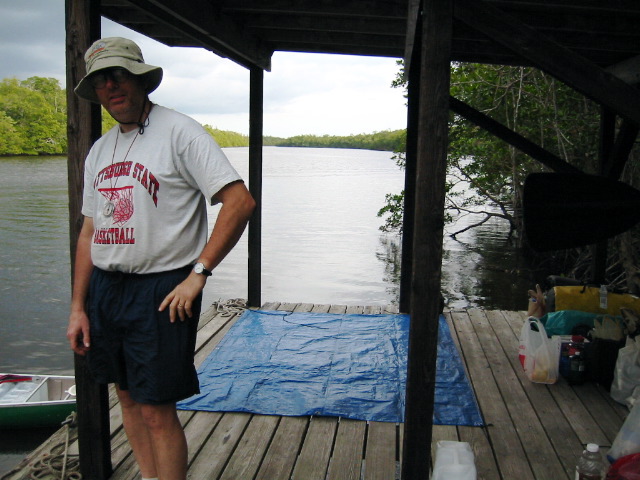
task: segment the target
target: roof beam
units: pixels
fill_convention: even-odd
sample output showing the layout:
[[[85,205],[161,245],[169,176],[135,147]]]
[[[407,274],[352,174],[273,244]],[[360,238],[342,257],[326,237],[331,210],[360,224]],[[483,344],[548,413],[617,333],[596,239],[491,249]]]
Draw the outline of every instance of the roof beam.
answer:
[[[323,17],[321,23],[316,16],[304,16],[289,14],[258,13],[260,14],[249,13],[245,17],[244,25],[251,30],[257,29],[261,31],[290,30],[305,30],[309,32],[343,32],[363,34],[394,35],[405,37],[406,20],[397,18],[369,18],[357,17],[351,18],[331,16]]]
[[[562,11],[574,14],[583,14],[587,13],[592,14],[616,12],[616,14],[637,13],[640,11],[640,4],[635,0],[617,0],[613,1],[591,0],[547,0],[543,1],[537,0],[487,0],[487,2],[499,8],[505,8],[523,10],[534,12],[554,10],[558,12]]]
[[[298,0],[294,2],[290,0],[271,0],[267,2],[260,0],[230,0],[215,2],[223,5],[222,12],[265,13],[314,15],[327,16],[325,15],[372,18],[376,17],[405,19],[407,11],[407,0],[324,0],[320,2],[316,0]]]
[[[405,39],[404,62],[405,74],[406,78],[409,78],[409,72],[412,65],[412,58],[417,30],[418,23],[421,19],[421,4],[420,0],[408,0],[408,9],[406,23],[406,35]]]
[[[609,108],[623,117],[640,125],[640,94],[636,89],[574,52],[562,46],[515,18],[481,0],[456,0],[455,5],[455,17],[530,61],[536,67],[547,72],[583,94]]]
[[[256,66],[264,70],[270,70],[271,57],[273,50],[264,45],[260,40],[237,27],[231,18],[223,14],[214,7],[213,3],[202,0],[190,0],[186,2],[179,0],[125,0],[131,6],[143,11],[170,28],[181,32],[184,36],[194,39],[197,43],[221,56],[226,57],[248,68]]]
[[[327,44],[293,42],[291,43],[284,42],[278,44],[277,51],[305,53],[333,54],[395,58],[397,59],[402,58],[403,46],[401,45],[396,46],[392,45],[373,47],[365,47],[359,48],[352,45],[338,44],[327,45]]]
[[[317,44],[324,46],[330,46],[335,45],[345,47],[355,47],[364,51],[374,51],[379,48],[386,49],[396,47],[398,52],[398,57],[401,57],[404,45],[404,36],[388,35],[382,33],[374,35],[367,34],[365,35],[347,32],[334,32],[316,31],[313,35],[309,35],[308,31],[302,30],[270,30],[268,34],[271,41],[279,50],[281,44],[288,44],[297,43],[309,45]]]

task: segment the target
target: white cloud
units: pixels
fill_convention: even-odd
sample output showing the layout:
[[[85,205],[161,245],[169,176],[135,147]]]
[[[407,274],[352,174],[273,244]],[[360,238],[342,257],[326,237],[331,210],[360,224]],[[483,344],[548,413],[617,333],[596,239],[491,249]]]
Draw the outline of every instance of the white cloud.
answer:
[[[406,109],[402,91],[389,87],[398,70],[395,59],[277,52],[272,58],[272,72],[265,72],[264,89],[264,134],[286,137],[298,134],[341,135],[405,128]],[[163,67],[165,74],[161,86],[151,95],[154,101],[192,116],[201,122],[218,128],[248,133],[249,73],[246,69],[203,49],[166,46],[105,19],[102,23],[102,36],[128,36],[140,45],[146,62]],[[58,78],[63,86],[65,81],[64,37],[64,0],[0,0],[0,78],[14,77],[44,76]]]

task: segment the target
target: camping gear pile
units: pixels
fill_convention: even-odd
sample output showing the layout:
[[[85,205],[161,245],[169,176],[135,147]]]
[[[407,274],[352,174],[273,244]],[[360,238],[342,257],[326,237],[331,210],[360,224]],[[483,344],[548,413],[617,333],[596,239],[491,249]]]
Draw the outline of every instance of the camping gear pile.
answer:
[[[551,286],[546,292],[537,284],[535,290],[529,290],[528,318],[523,325],[520,340],[519,357],[528,379],[536,383],[554,384],[561,376],[570,384],[578,384],[588,381],[596,382],[609,392],[613,399],[629,408],[630,412],[616,437],[607,457],[612,464],[607,478],[612,478],[640,480],[640,474],[636,477],[626,475],[627,470],[637,472],[640,465],[640,298],[632,295],[609,292],[605,286],[577,285],[571,280],[553,276],[547,279]]]
[[[522,341],[527,342],[529,337],[538,335],[530,332],[543,328],[546,334],[539,343],[546,342],[554,361],[558,361],[558,370],[567,379],[568,370],[562,368],[565,355],[571,356],[577,354],[583,357],[583,368],[585,380],[594,381],[610,392],[615,400],[630,406],[640,397],[640,371],[637,338],[640,334],[640,298],[633,295],[610,292],[603,286],[576,285],[574,280],[551,276],[547,280],[551,287],[544,292],[538,284],[535,290],[529,290],[528,325],[523,326]]]

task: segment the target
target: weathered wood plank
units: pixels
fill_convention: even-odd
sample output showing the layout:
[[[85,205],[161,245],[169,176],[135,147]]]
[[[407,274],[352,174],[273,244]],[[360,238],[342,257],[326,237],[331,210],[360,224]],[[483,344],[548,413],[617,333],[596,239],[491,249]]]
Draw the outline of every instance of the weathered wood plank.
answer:
[[[396,478],[396,471],[399,466],[399,459],[397,456],[397,427],[395,423],[387,422],[368,422],[367,443],[365,457],[364,480],[392,480]]]
[[[489,439],[486,427],[481,428],[464,426],[456,427],[458,433],[459,441],[468,442],[473,450],[474,454],[477,473],[479,480],[486,479],[493,479],[497,474],[498,468]],[[444,315],[450,330],[452,338],[456,346],[464,365],[466,375],[470,380],[469,368],[467,365],[467,357],[461,346],[456,327],[450,312],[444,313]]]
[[[363,314],[368,315],[374,315],[381,314],[382,312],[382,306],[365,306],[363,309]]]
[[[271,443],[256,476],[256,480],[287,480],[290,478],[308,426],[309,417],[282,417]]]
[[[332,458],[330,462],[327,480],[360,480],[361,476],[362,464],[366,430],[366,422],[340,418]]]
[[[329,311],[332,307],[331,305],[327,304],[315,304],[311,306],[310,312],[325,313],[329,313]],[[296,309],[296,311],[301,311],[297,309]],[[300,304],[303,305],[305,304]]]
[[[245,413],[225,413],[220,421],[194,460],[189,469],[189,474],[191,478],[198,479],[213,479],[218,478],[225,466],[228,459],[238,443],[251,417],[251,414]]]
[[[600,446],[611,446],[621,427],[623,422],[614,410],[599,392],[595,383],[591,382],[587,382],[582,385],[576,385],[572,387],[574,392],[590,414],[594,421],[599,427],[608,439],[607,443],[600,444]],[[564,378],[559,381],[564,382]]]
[[[218,313],[204,326],[198,331],[196,342],[196,358],[198,358],[198,354],[206,344],[211,347],[210,341],[214,340],[216,345],[220,341],[224,334],[230,327],[238,319],[239,315],[235,314],[228,314]],[[196,365],[200,364],[196,359]]]
[[[281,308],[279,308],[281,304],[278,302],[264,302],[266,303],[262,304],[260,309],[263,310],[267,311],[272,310],[285,310]]]
[[[485,420],[490,426],[488,431],[502,478],[535,479],[534,475],[528,463],[515,428],[512,423],[488,361],[478,339],[470,318],[471,312],[454,312],[452,314],[461,344],[466,356],[471,380],[477,399]]]
[[[329,313],[338,314],[342,314],[346,313],[347,307],[343,305],[331,305],[329,309]]]
[[[606,401],[609,406],[623,422],[626,418],[630,412],[626,405],[621,404],[617,402],[611,397],[610,392],[607,392],[603,387],[598,385],[597,388],[601,395]]]
[[[566,382],[559,382],[556,386],[557,388],[550,389],[551,393],[558,404],[567,420],[574,430],[583,445],[590,443],[596,443],[600,445],[606,445],[609,441],[606,435],[591,416],[574,391]]]
[[[203,338],[198,340],[196,345],[197,349],[194,358],[194,364],[198,367],[208,356],[220,342],[224,336],[238,319],[238,315],[233,317],[225,318],[220,325],[213,321],[208,324],[203,330],[207,330],[203,334]],[[212,336],[209,337],[205,337],[206,333],[212,330]]]
[[[325,480],[328,469],[329,462],[338,423],[338,419],[333,417],[312,417],[298,458],[295,465],[292,478],[308,480]]]
[[[549,441],[561,462],[567,475],[571,477],[574,473],[576,457],[576,452],[581,452],[581,444],[571,425],[566,419],[551,393],[550,389],[556,387],[556,385],[550,387],[530,382],[526,377],[518,358],[517,351],[519,339],[512,328],[512,324],[519,331],[524,320],[519,316],[510,318],[497,312],[486,312],[491,319],[493,330],[516,374],[523,390],[530,400],[532,407],[536,412],[546,432]]]
[[[260,466],[271,440],[279,423],[279,416],[254,415],[250,422],[221,477],[220,480],[253,479]]]
[[[499,471],[486,428],[468,427],[462,426],[458,428],[460,440],[469,443],[474,453],[477,476],[477,480],[491,480],[497,478]]]
[[[470,317],[481,345],[492,371],[507,410],[519,437],[531,467],[535,473],[536,477],[557,479],[568,478],[560,461],[548,440],[547,435],[529,399],[525,394],[518,379],[518,375],[507,357],[516,357],[517,348],[510,341],[504,350],[502,345],[496,339],[496,335],[489,320],[489,315],[495,319],[491,312],[481,314],[476,310]],[[535,385],[542,390],[546,390],[545,385]]]
[[[188,423],[184,427],[185,436],[187,440],[188,448],[188,461],[190,465],[193,462],[213,430],[217,427],[223,416],[222,412],[209,412],[199,411],[194,414]]]

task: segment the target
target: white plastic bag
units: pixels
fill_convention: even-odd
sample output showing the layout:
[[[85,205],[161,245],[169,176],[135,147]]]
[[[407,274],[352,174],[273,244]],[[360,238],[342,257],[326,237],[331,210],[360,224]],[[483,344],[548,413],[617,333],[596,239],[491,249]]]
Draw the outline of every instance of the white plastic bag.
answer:
[[[607,455],[610,461],[614,461],[619,458],[628,455],[640,452],[640,403],[636,403],[625,420],[613,443],[611,448]]]
[[[618,357],[615,365],[614,376],[610,392],[611,397],[618,402],[626,405],[631,409],[633,405],[634,390],[640,388],[640,341],[627,337],[626,345],[618,351]]]
[[[521,331],[519,349],[519,355],[520,361],[529,380],[536,383],[554,384],[558,378],[560,348],[559,339],[556,338],[552,339],[548,338],[543,324],[536,317],[529,317],[524,323]]]

